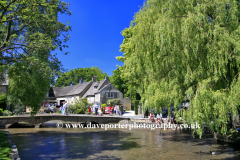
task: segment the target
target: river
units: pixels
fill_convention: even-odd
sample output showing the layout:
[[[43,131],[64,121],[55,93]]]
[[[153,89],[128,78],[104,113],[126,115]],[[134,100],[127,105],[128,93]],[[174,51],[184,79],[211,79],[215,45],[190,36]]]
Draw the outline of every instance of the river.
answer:
[[[1,129],[10,132],[18,149],[21,160],[27,160],[32,159],[36,160],[57,159],[174,159],[172,160],[191,159],[240,159],[240,148],[239,146],[216,141],[211,135],[204,135],[201,140],[197,136],[193,137],[190,131],[184,130],[175,130],[167,129],[169,130],[157,129],[153,130],[147,129],[134,129],[130,130],[126,129],[110,129],[106,130],[102,129],[84,129],[64,128],[60,129],[56,128],[12,128],[10,129]],[[219,153],[216,155],[206,154],[210,151],[213,151]],[[201,152],[199,151],[207,153],[205,154],[199,153]]]

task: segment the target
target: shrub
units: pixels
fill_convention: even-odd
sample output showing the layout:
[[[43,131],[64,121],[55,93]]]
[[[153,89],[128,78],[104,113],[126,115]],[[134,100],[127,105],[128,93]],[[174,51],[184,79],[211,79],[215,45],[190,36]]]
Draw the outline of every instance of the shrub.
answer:
[[[13,113],[14,115],[18,115],[22,114],[25,110],[25,107],[23,106],[17,106],[15,107],[14,108]]]
[[[57,110],[56,113],[62,113],[62,111],[61,110]]]
[[[134,107],[135,115],[139,114],[138,113],[138,110],[139,100],[135,100],[134,103]]]
[[[112,100],[108,100],[107,104],[111,103],[110,104],[110,106],[120,105],[121,104],[121,100],[119,99],[110,99]]]
[[[10,111],[12,111],[14,115],[18,115],[23,113],[24,111],[25,113],[25,108],[22,103],[20,99],[14,98],[13,96],[9,95],[7,97],[7,102],[10,106]]]
[[[86,109],[84,107],[80,107],[82,108],[77,109],[76,113],[79,114],[85,114]]]
[[[4,116],[10,116],[11,114],[11,112],[7,110],[4,110],[3,112]]]
[[[76,108],[74,105],[68,105],[67,110],[68,113],[71,114],[76,114],[77,109]]]
[[[103,113],[101,114],[105,114],[105,107],[108,105],[105,104],[100,105],[103,107]]]
[[[0,96],[0,109],[1,107],[4,111],[6,109],[6,105],[7,99],[6,93],[1,93]]]

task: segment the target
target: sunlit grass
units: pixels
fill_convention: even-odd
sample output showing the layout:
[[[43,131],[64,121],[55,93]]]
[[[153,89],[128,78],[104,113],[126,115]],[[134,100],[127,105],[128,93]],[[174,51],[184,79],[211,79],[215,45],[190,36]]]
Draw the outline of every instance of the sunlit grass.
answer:
[[[0,159],[3,160],[10,160],[10,155],[11,151],[7,136],[7,134],[1,131],[0,132]]]

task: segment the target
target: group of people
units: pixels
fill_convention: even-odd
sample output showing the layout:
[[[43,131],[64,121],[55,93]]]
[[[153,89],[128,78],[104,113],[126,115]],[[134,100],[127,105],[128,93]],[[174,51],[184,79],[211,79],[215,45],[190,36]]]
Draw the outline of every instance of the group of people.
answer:
[[[168,113],[167,119],[167,123],[176,123],[175,118],[174,114],[171,118]],[[159,114],[161,115],[157,114],[157,117],[156,115],[158,125],[162,125],[160,124],[163,123],[162,116],[163,118],[162,113]],[[150,115],[149,119],[153,122],[154,122],[154,119],[155,115],[151,112],[150,111]]]
[[[113,108],[112,108],[111,112],[112,116],[113,114],[122,115],[122,113],[119,108],[115,107]]]
[[[44,107],[47,107],[49,111],[54,112],[56,111],[56,107],[54,103],[48,103],[46,104],[45,102]]]
[[[99,115],[97,114],[102,115],[103,111],[103,107],[102,106],[100,110],[99,111],[99,106],[100,105],[96,104],[94,105],[92,106],[94,107],[89,106],[88,110],[88,114],[92,115],[91,114],[93,110],[95,111],[95,115]]]
[[[95,111],[95,115],[102,115],[103,113],[104,108],[102,106],[100,109],[98,104],[94,104],[96,105],[93,105],[93,107],[89,106],[88,110],[88,114],[90,114],[94,111]],[[113,115],[115,114],[122,115],[122,113],[119,108],[115,107],[114,107],[112,108],[111,109],[110,114]]]
[[[62,115],[67,115],[67,108],[68,106],[67,101],[64,101],[62,106],[60,108],[61,112],[62,110]]]

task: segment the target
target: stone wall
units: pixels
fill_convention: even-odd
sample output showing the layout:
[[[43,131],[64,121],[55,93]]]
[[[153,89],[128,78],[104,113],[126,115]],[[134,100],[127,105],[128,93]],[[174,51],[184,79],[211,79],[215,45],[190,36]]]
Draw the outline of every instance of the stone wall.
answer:
[[[7,93],[8,88],[6,87],[8,86],[0,86],[0,93]]]
[[[107,104],[108,106],[107,102],[108,100],[113,99],[120,99],[120,101],[123,97],[123,94],[117,89],[112,85],[109,85],[109,86],[105,88],[105,89],[101,91],[100,102],[102,104]],[[111,98],[110,99],[107,95],[109,92],[114,93],[114,96]]]
[[[126,109],[131,110],[131,98],[122,98],[122,105],[126,108],[124,109],[128,110]]]

